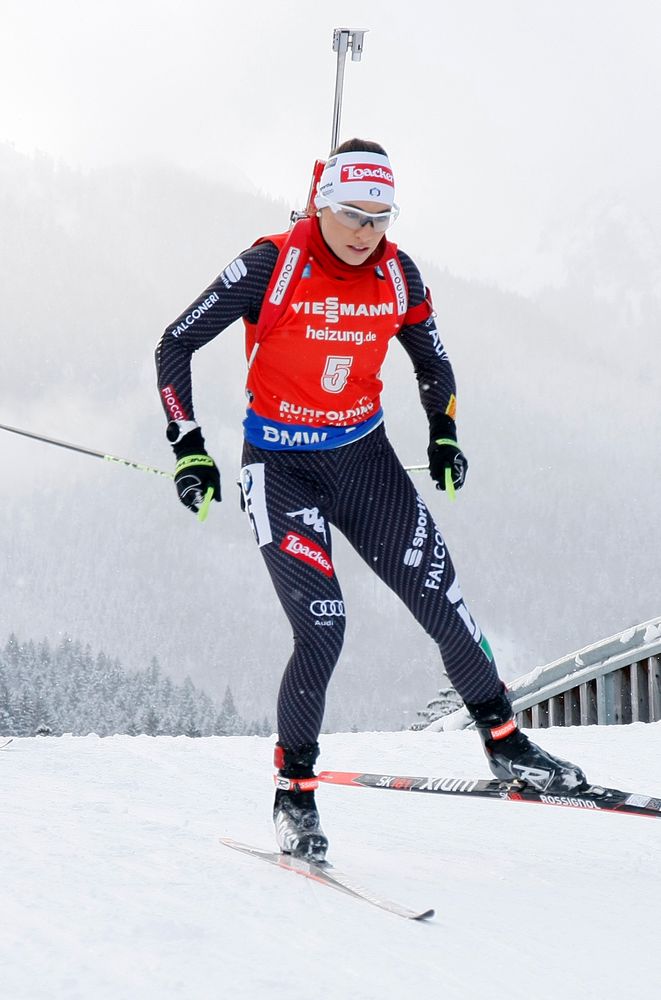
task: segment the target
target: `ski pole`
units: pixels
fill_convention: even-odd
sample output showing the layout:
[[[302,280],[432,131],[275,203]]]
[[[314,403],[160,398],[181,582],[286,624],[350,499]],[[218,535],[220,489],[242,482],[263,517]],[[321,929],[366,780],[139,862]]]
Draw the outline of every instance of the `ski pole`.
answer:
[[[139,463],[125,458],[115,456],[32,432],[6,425],[0,423],[0,429],[12,433],[23,436],[55,446],[102,459],[106,461],[127,466],[143,472],[147,472],[173,479],[173,474],[143,463]]]
[[[6,425],[0,423],[0,429],[72,451],[102,459],[109,462],[123,465],[144,472],[152,473],[173,480],[174,474],[143,463],[138,463],[131,460],[115,456],[91,449]],[[210,504],[213,497],[213,488],[209,488],[206,493],[197,515],[198,521],[203,522],[207,519]]]
[[[198,521],[202,522],[206,521],[214,492],[213,487],[209,487],[206,492],[204,499],[199,509],[197,516]]]
[[[446,467],[445,474],[445,491],[449,499],[452,501],[456,500],[456,489],[453,482],[451,470]],[[404,468],[406,472],[428,471],[429,465],[405,465]]]

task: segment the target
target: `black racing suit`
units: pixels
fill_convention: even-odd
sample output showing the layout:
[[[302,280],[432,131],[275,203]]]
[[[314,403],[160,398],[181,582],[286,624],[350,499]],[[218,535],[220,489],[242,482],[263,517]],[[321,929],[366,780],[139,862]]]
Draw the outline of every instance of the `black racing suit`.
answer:
[[[489,646],[464,604],[449,553],[429,511],[396,456],[381,425],[364,437],[336,449],[299,451],[269,450],[244,443],[242,486],[246,505],[260,548],[280,600],[294,631],[294,650],[283,677],[278,702],[279,741],[287,748],[316,742],[322,724],[326,689],[344,642],[345,605],[332,562],[331,524],[341,531],[373,571],[398,595],[439,647],[449,679],[466,702],[477,703],[495,697],[502,689]],[[278,249],[268,241],[246,251],[223,271],[208,289],[165,331],[156,351],[159,389],[173,389],[185,420],[194,421],[191,382],[191,355],[241,316],[255,323],[278,256]],[[429,417],[444,412],[455,389],[454,375],[432,317],[426,322],[403,327],[396,336],[413,361],[422,403]],[[411,308],[424,300],[424,288],[418,269],[406,254],[397,251],[407,281]]]

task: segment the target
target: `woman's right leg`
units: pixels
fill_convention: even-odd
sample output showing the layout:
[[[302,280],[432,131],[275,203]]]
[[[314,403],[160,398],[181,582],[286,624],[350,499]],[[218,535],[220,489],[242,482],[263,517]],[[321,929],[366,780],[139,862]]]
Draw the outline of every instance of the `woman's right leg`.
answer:
[[[343,645],[345,616],[341,590],[332,565],[330,527],[323,512],[323,494],[313,476],[315,460],[304,455],[293,456],[256,449],[246,443],[241,478],[244,503],[277,594],[293,630],[294,648],[283,675],[278,698],[278,740],[274,762],[278,771],[273,816],[278,845],[283,852],[318,861],[324,861],[329,843],[321,827],[314,795],[317,784],[313,769],[319,750],[317,742],[323,719],[326,689]]]
[[[313,467],[314,459],[306,460],[306,456],[264,451],[245,444],[241,479],[245,505],[278,597],[293,629],[294,648],[282,679],[278,700],[278,736],[282,746],[294,748],[316,744],[323,720],[326,690],[343,644],[345,625],[345,613],[342,593],[332,564],[330,526],[322,510],[324,498],[313,477],[303,475],[306,465]]]

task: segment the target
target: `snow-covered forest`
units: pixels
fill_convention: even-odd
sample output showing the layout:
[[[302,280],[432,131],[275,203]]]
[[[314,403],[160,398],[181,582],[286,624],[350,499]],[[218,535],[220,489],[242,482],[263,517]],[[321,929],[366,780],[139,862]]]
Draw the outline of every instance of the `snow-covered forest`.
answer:
[[[179,684],[163,673],[155,657],[146,669],[127,672],[118,661],[100,653],[94,655],[90,649],[66,638],[54,648],[45,640],[37,644],[31,641],[23,643],[12,635],[0,653],[0,736],[59,736],[63,734],[108,736],[116,734],[185,736],[271,735],[272,728],[267,718],[246,722],[237,711],[231,690],[228,686],[220,707],[187,677]]]

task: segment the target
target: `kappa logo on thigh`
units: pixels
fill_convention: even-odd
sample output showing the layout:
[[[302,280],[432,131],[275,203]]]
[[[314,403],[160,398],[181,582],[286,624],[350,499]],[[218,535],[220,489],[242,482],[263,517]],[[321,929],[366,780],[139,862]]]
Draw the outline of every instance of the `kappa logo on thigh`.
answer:
[[[309,527],[312,527],[315,532],[322,534],[325,544],[327,540],[325,519],[317,507],[312,508],[304,508],[300,510],[287,512],[287,516],[291,518],[301,518],[304,524]]]
[[[334,569],[330,558],[323,550],[307,539],[293,532],[287,532],[280,546],[281,550],[288,553],[296,558],[318,570],[330,579],[334,574]]]

